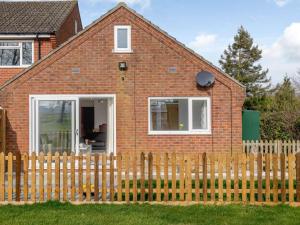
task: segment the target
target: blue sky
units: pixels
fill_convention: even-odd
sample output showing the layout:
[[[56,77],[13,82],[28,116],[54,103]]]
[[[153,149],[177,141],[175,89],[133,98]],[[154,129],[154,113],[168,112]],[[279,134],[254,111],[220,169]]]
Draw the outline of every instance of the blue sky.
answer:
[[[273,84],[281,81],[285,74],[294,77],[300,68],[300,0],[201,0],[124,0],[127,4],[148,19],[177,39],[199,53],[210,61],[219,66],[218,61],[222,52],[232,40],[239,26],[242,25],[250,32],[255,41],[263,51],[263,59],[261,63],[264,67],[269,69],[269,76],[271,76]],[[79,4],[82,18],[85,27],[117,4],[120,0],[79,0]]]

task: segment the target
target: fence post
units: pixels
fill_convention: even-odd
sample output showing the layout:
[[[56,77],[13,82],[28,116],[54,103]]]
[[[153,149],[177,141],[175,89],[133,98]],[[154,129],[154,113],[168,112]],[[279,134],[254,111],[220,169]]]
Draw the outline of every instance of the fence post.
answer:
[[[117,201],[121,202],[122,200],[122,157],[121,153],[117,153]]]
[[[152,186],[153,174],[152,172],[153,168],[153,157],[151,151],[148,155],[148,200],[151,201],[153,200],[153,184]]]
[[[203,165],[203,200],[205,204],[207,200],[207,158],[206,153],[203,153],[202,157]]]
[[[21,160],[21,156],[20,152],[17,152],[16,155],[16,201],[20,201],[21,187]]]
[[[297,202],[300,202],[300,153],[299,151],[296,155],[296,198]]]
[[[23,179],[23,189],[24,201],[26,202],[28,199],[28,164],[29,158],[27,153],[26,152],[23,156],[23,174],[24,172]]]
[[[31,156],[31,201],[34,202],[36,201],[36,154],[34,151]]]
[[[258,190],[257,189],[258,197],[258,202],[262,202],[262,153],[259,152],[257,156],[257,174],[258,172],[257,176]]]
[[[44,201],[44,154],[42,151],[39,156],[39,201],[42,202]]]
[[[169,190],[168,179],[169,181],[168,176],[168,167],[169,169],[168,162],[168,153],[165,153],[164,158],[164,200],[166,203],[169,199]]]
[[[115,191],[114,190],[114,156],[112,152],[110,155],[110,201],[113,202],[114,200]]]
[[[55,155],[55,200],[60,200],[60,156],[59,152],[56,152]]]
[[[280,159],[281,175],[281,199],[282,203],[285,203],[286,201],[286,182],[285,175],[286,167],[285,154],[284,152],[280,154]]]

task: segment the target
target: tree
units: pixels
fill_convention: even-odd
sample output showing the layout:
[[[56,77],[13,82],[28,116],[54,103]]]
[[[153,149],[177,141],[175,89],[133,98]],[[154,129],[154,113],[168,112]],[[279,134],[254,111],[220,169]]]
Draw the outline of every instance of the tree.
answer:
[[[237,36],[235,35],[233,44],[228,46],[228,49],[225,50],[219,62],[223,70],[228,74],[246,86],[246,90],[247,96],[252,96],[256,98],[260,98],[266,94],[266,92],[270,90],[270,78],[267,77],[268,70],[263,70],[262,66],[258,62],[262,57],[262,50],[259,49],[257,45],[254,45],[253,40],[248,32],[247,32],[242,25],[238,30]]]
[[[300,139],[300,103],[299,99],[296,94],[295,90],[289,77],[285,77],[283,83],[279,85],[274,95],[269,97],[272,102],[270,107],[265,110],[261,110],[261,135],[263,139]]]

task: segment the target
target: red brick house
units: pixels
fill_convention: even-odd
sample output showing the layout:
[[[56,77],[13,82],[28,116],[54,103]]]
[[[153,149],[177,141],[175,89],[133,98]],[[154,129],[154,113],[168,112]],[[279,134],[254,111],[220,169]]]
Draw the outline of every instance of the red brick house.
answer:
[[[77,1],[28,1],[6,2],[1,1],[0,4],[0,86],[8,80],[46,55],[52,50],[77,33],[82,30],[82,25]]]
[[[157,151],[170,151],[183,152],[238,151],[242,145],[242,132],[241,113],[245,95],[243,86],[212,64],[183,45],[124,4],[120,4],[114,8],[56,49],[42,60],[35,63],[0,87],[0,105],[7,110],[7,151],[47,152],[52,151],[96,152]],[[206,88],[197,85],[196,75],[202,70],[215,76],[215,83]]]

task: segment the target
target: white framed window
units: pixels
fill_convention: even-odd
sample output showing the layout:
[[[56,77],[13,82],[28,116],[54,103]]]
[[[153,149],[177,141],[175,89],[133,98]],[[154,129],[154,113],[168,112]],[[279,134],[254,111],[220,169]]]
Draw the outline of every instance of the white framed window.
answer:
[[[131,26],[125,25],[119,25],[114,27],[114,50],[112,51],[119,53],[130,53],[132,52],[131,45]]]
[[[211,101],[210,97],[148,97],[148,133],[151,135],[160,135],[193,134],[211,134]]]
[[[22,41],[6,41],[0,40],[0,67],[27,67],[34,63],[34,46],[33,41]]]

